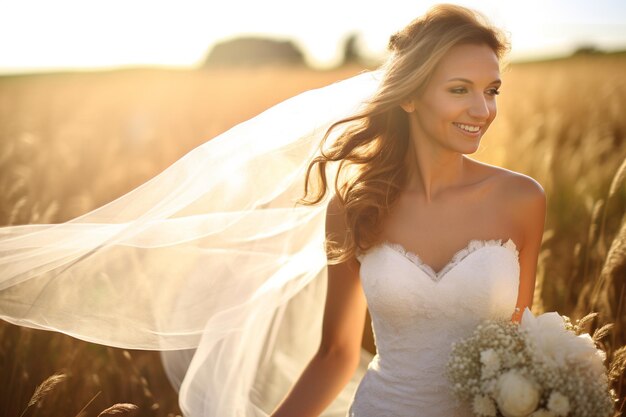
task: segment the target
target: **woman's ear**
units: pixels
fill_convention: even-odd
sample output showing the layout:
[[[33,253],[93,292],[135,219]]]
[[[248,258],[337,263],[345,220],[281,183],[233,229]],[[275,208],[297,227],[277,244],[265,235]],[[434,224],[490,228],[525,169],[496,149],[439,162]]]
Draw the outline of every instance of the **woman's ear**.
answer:
[[[408,100],[404,100],[400,105],[403,110],[407,113],[411,113],[415,111],[415,104],[413,99],[406,99]]]

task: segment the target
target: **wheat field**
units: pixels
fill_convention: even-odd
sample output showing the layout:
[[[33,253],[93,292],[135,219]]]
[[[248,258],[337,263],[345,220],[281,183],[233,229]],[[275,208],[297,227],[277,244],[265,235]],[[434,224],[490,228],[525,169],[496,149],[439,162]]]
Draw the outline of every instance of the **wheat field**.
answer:
[[[100,206],[146,181],[196,146],[290,96],[356,74],[364,68],[351,67],[328,71],[314,71],[302,68],[183,71],[148,69],[0,77],[0,225],[62,222]],[[612,364],[612,384],[621,399],[617,406],[624,409],[626,351],[626,123],[626,55],[581,55],[557,61],[512,64],[503,74],[504,85],[499,99],[499,114],[474,158],[532,176],[544,186],[548,201],[548,213],[536,284],[534,314],[554,310],[575,320],[592,311],[599,315],[587,325],[590,333],[610,322],[614,326],[599,340]],[[0,322],[0,416],[95,416],[114,405],[106,414],[123,413],[141,416],[179,416],[176,395],[164,375],[157,353],[116,349],[83,342],[64,335],[27,329]],[[366,332],[364,346],[372,349],[371,333]]]

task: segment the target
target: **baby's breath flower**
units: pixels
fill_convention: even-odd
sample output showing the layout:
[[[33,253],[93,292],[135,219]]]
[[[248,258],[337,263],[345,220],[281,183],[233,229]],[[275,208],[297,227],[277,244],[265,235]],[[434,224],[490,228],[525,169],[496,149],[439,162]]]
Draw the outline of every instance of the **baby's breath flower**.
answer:
[[[570,406],[568,398],[556,391],[553,391],[550,396],[547,405],[549,410],[558,416],[566,416],[570,410]]]
[[[473,400],[472,407],[474,413],[479,416],[490,417],[496,417],[496,408],[495,404],[493,400],[487,396],[480,395],[476,395]]]
[[[494,349],[488,349],[481,352],[480,355],[480,360],[483,366],[482,371],[482,378],[488,378],[493,376],[497,373],[501,366],[500,359],[497,353]]]
[[[487,395],[493,398],[495,397],[496,390],[497,386],[497,379],[493,378],[485,380],[481,383],[481,391]]]

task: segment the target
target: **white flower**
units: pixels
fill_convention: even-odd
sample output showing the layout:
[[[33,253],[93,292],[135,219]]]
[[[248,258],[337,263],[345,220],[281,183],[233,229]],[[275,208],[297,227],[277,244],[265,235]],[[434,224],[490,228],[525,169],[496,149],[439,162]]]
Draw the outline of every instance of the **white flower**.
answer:
[[[544,362],[549,365],[563,367],[575,362],[584,363],[596,371],[600,371],[603,366],[601,359],[601,354],[588,334],[576,336],[573,332],[566,329],[564,320],[558,313],[554,312],[545,313],[535,317],[527,307],[523,314],[520,329],[525,331],[532,344],[533,353]]]
[[[540,409],[530,414],[530,416],[528,417],[556,417],[555,414],[550,411],[544,409]]]
[[[587,364],[588,368],[592,370],[596,378],[606,373],[606,369],[604,365],[604,362],[606,358],[606,353],[600,349],[597,348],[592,338],[588,333],[577,335],[577,342],[580,346],[580,349],[576,352],[571,352],[568,359],[574,362],[582,362]]]
[[[556,391],[551,393],[547,405],[548,409],[558,416],[565,416],[569,413],[570,409],[569,399],[565,396]]]
[[[494,398],[497,387],[497,380],[494,378],[488,378],[490,379],[482,380],[480,388],[483,393],[488,395]]]
[[[488,349],[481,352],[480,357],[481,362],[483,366],[482,371],[482,378],[488,378],[495,375],[501,366],[501,362],[499,357],[497,353],[494,349]]]
[[[505,417],[525,417],[536,410],[540,397],[539,392],[535,384],[517,372],[512,370],[504,373],[498,379],[498,384],[496,392],[496,401],[500,410]]]
[[[481,416],[494,417],[496,416],[496,407],[492,399],[486,396],[480,395],[474,396],[472,407],[473,405],[473,412],[477,415]]]

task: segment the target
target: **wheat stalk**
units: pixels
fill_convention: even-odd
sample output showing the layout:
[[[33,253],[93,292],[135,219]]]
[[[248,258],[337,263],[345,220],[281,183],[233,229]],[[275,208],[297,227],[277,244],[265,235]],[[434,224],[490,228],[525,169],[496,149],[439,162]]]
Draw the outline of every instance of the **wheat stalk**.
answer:
[[[119,414],[129,412],[138,409],[136,405],[128,403],[118,403],[102,411],[98,416],[99,417],[106,415],[108,415]]]
[[[618,169],[615,175],[612,180],[609,191],[609,198],[614,195],[617,191],[617,190],[620,185],[624,180],[626,177],[626,157]]]
[[[67,378],[67,374],[58,373],[49,377],[41,384],[37,387],[27,406],[19,416],[22,417],[29,407],[33,406],[37,403],[55,387],[55,386]]]
[[[623,222],[621,227],[612,243],[604,265],[602,269],[602,274],[611,274],[626,261],[626,218]]]
[[[575,328],[576,334],[579,335],[584,331],[584,327],[595,318],[598,316],[598,312],[594,312],[586,315],[584,317],[577,321]]]
[[[622,346],[614,352],[613,359],[609,367],[609,371],[608,376],[610,382],[615,382],[626,370],[626,346]]]
[[[602,339],[607,336],[610,330],[614,327],[614,323],[608,323],[600,328],[594,332],[592,339],[596,342],[600,341]]]
[[[89,401],[79,412],[76,416],[77,417],[83,417],[86,415],[85,412],[86,408],[100,395],[102,391],[98,391]]]
[[[624,219],[616,235],[611,244],[607,255],[601,269],[600,275],[593,286],[591,299],[593,299],[592,308],[595,309],[595,305],[599,298],[598,294],[607,280],[611,279],[615,275],[615,271],[623,267],[626,262],[626,219]]]

